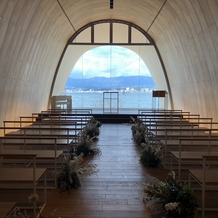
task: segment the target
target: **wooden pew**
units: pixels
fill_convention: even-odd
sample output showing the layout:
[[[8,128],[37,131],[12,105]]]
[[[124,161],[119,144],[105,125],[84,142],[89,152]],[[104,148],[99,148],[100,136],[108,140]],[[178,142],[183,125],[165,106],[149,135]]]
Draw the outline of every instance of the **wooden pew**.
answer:
[[[92,109],[47,109],[49,110],[44,110],[40,112],[34,112],[32,113],[32,117],[35,117],[40,118],[52,116],[61,117],[65,117],[67,118],[69,116],[79,116],[88,117],[92,116]]]
[[[62,126],[69,127],[71,126],[76,127],[78,126],[79,130],[81,127],[79,126],[86,126],[84,125],[88,122],[81,122],[74,120],[58,120],[48,119],[40,121],[38,120],[33,121],[29,120],[25,120],[21,119],[20,121],[3,121],[3,126],[7,128],[8,127],[12,127],[16,125],[16,126],[18,125],[22,128],[28,126],[46,126],[50,127],[54,126]],[[27,118],[32,119],[33,118],[29,117]],[[28,117],[24,117],[26,118]]]
[[[0,150],[5,149],[11,149],[18,148],[24,150],[32,149],[43,150],[50,150],[57,151],[58,149],[57,144],[58,139],[57,137],[43,136],[45,137],[33,136],[21,135],[23,134],[18,135],[8,134],[8,135],[0,137]],[[64,149],[59,149],[62,150]]]
[[[0,202],[0,217],[2,218],[11,217],[12,213],[13,214],[16,207],[17,202]]]
[[[92,109],[84,109],[80,108],[76,109],[70,108],[72,109],[50,109],[43,111],[40,112],[43,113],[52,113],[67,114],[92,114]]]
[[[197,126],[202,122],[199,121],[196,125],[195,123],[183,122],[179,121],[177,122],[171,121],[167,121],[163,120],[162,122],[158,123],[159,122],[155,122],[150,126],[154,126],[154,130],[148,127],[147,130],[148,133],[152,133],[154,138],[156,138],[160,141],[164,148],[164,160],[163,165],[166,167],[168,163],[169,166],[169,161],[168,157],[170,157],[172,151],[178,151],[179,147],[179,139],[185,137],[205,137],[207,141],[213,135],[214,137],[218,137],[218,135],[214,134],[218,129],[212,129],[205,127],[206,128]],[[210,125],[208,126],[211,126],[218,123],[216,123],[210,122],[213,120],[209,118],[209,123],[206,121],[201,123],[205,124],[205,123]]]
[[[56,164],[60,163],[61,166],[60,167],[62,166],[62,160],[58,162],[58,158],[59,159],[64,156],[62,151],[53,152],[55,151],[45,150],[18,150],[12,149],[14,150],[3,150],[0,154],[9,155],[15,155],[13,154],[22,155],[29,155],[33,154],[36,155],[36,164],[38,167],[42,165],[42,167],[46,167],[47,171],[49,171],[54,172],[52,176],[50,172],[50,177],[46,180],[52,181],[52,185],[48,187],[52,188],[56,188],[57,180],[58,169],[58,165]],[[30,163],[26,163],[26,166],[29,166],[33,164],[32,162],[28,162]]]
[[[195,126],[211,128],[215,127],[217,126],[214,126],[218,124],[217,122],[213,122],[212,118],[204,118],[196,117],[198,118],[192,117],[186,118],[186,119],[182,117],[169,118],[161,117],[150,117],[148,118],[140,116],[141,117],[137,117],[142,120],[143,123],[147,126],[157,126],[163,124],[161,125],[168,124],[175,124],[177,125],[182,124],[180,125],[186,124],[190,124],[190,126]]]
[[[210,166],[212,162],[213,167],[215,162],[217,166],[218,160],[218,155],[203,155],[202,158],[203,161],[202,164],[203,167],[200,169],[190,169],[189,172],[189,187],[193,188],[192,185],[197,182],[198,183],[200,187],[202,192],[201,201],[202,218],[205,218],[205,214],[206,210],[214,211],[218,211],[218,204],[216,208],[207,208],[205,202],[206,204],[206,191],[209,190],[218,191],[218,167],[212,168]]]
[[[171,170],[175,170],[176,167],[178,171],[178,178],[180,181],[181,177],[181,171],[184,167],[185,170],[190,169],[194,167],[201,167],[202,157],[202,155],[212,155],[217,154],[218,156],[218,137],[194,137],[190,138],[180,138],[179,141],[179,148],[175,151],[171,151]]]
[[[42,121],[46,121],[55,122],[55,121],[65,122],[66,124],[72,122],[72,123],[75,122],[75,124],[86,123],[89,121],[92,116],[74,115],[67,115],[69,116],[61,115],[56,115],[50,114],[52,115],[47,115],[47,113],[44,117],[44,114],[34,114],[36,115],[28,116],[22,116],[20,117],[20,121],[26,121],[24,120],[30,121],[34,121],[34,122],[38,121],[38,122]]]
[[[196,124],[185,122],[176,122],[172,123],[170,122],[158,123],[154,122],[156,123],[151,123],[146,125],[147,132],[152,133],[156,136],[158,136],[159,132],[164,131],[167,129],[179,129],[177,128],[181,129],[183,128],[190,129],[194,129],[194,128],[198,129],[198,125]]]
[[[25,123],[25,121],[30,122],[32,122],[32,124],[40,125],[48,125],[53,126],[57,125],[62,126],[66,126],[66,127],[74,125],[78,127],[83,128],[92,117],[92,110],[88,109],[70,109],[72,110],[66,109],[68,110],[51,109],[53,110],[43,111],[39,112],[41,113],[32,113],[32,116],[21,116],[20,119],[20,123]],[[7,123],[12,122],[14,121],[5,121],[5,123]]]
[[[175,119],[179,120],[190,120],[190,119],[194,120],[198,120],[202,119],[199,114],[192,114],[189,112],[185,112],[181,110],[153,110],[148,110],[142,111],[144,110],[139,110],[138,117],[142,118],[144,121],[147,120],[151,119],[162,120],[171,120]],[[212,123],[212,118],[202,118],[205,119],[210,120]]]
[[[0,170],[0,188],[3,189],[12,189],[10,188],[19,189],[32,189],[34,195],[36,195],[38,190],[37,185],[42,179],[44,176],[44,203],[42,207],[46,204],[46,168],[36,168],[36,154],[0,154],[1,165]],[[15,164],[17,160],[19,164],[21,162],[19,161],[24,161],[28,160],[34,163],[32,168],[28,168],[12,167],[14,168],[6,167],[5,169],[3,164],[4,160],[10,160]],[[33,217],[35,218],[37,217],[36,208],[36,202],[33,202]]]
[[[147,128],[147,131],[149,131],[156,135],[158,135],[162,129],[164,131],[165,128],[169,129],[169,128],[173,129],[174,128],[192,128],[190,129],[197,128],[206,128],[210,129],[215,128],[218,123],[212,122],[212,118],[210,118],[190,117],[191,116],[196,116],[194,115],[189,115],[189,119],[184,119],[183,116],[170,117],[166,117],[152,116],[147,119],[145,114],[144,118],[143,116],[138,116],[138,120],[139,119],[144,123]]]
[[[214,130],[201,128],[199,129],[187,129],[183,128],[181,129],[177,128],[179,129],[173,129],[172,133],[171,130],[171,129],[165,131],[165,137],[164,134],[158,137],[160,140],[163,146],[163,150],[164,158],[163,163],[164,167],[167,167],[167,165],[170,165],[171,161],[171,152],[174,151],[179,151],[180,147],[180,139],[183,138],[191,138],[189,139],[198,138],[205,138],[206,140],[210,140],[208,139],[213,137],[211,135],[213,131]],[[195,146],[196,150],[198,150],[202,148],[199,146]],[[215,138],[217,137],[216,135]]]
[[[209,141],[210,138],[214,138],[218,137],[217,135],[213,135],[213,131],[217,131],[217,129],[207,129],[202,128],[198,129],[186,129],[182,128],[184,129],[177,129],[176,132],[174,128],[172,132],[171,131],[170,129],[165,131],[165,138],[163,134],[162,136],[161,134],[160,139],[164,146],[165,155],[169,154],[169,152],[179,150],[179,146],[181,142],[180,139],[183,138],[204,138]]]
[[[52,110],[42,111],[39,113],[32,113],[32,116],[37,116],[39,120],[40,119],[43,119],[51,117],[55,117],[60,119],[60,118],[64,119],[62,118],[68,119],[69,117],[73,118],[78,117],[85,119],[90,119],[92,116],[92,110],[90,109],[76,109],[64,110],[60,110],[50,109]]]
[[[157,138],[158,139],[166,146],[167,146],[169,141],[172,140],[177,140],[182,137],[186,137],[201,136],[208,136],[213,130],[206,128],[194,128],[184,127],[182,128],[178,127],[174,127],[172,128],[167,128],[157,129],[157,133],[153,133],[153,137]]]
[[[42,137],[55,137],[59,139],[63,139],[67,140],[67,144],[69,145],[72,139],[76,141],[79,133],[82,130],[74,127],[70,128],[64,127],[45,127],[29,126],[25,127],[15,126],[13,127],[0,127],[0,129],[4,131],[4,136],[30,136],[34,137],[38,136],[39,138]]]
[[[156,128],[159,126],[169,125],[174,126],[172,125],[179,126],[190,125],[190,126],[207,128],[211,129],[213,128],[217,128],[218,124],[217,122],[213,122],[213,118],[201,118],[200,115],[196,114],[191,114],[188,112],[184,112],[176,113],[168,111],[166,112],[160,112],[156,111],[158,112],[150,113],[146,114],[146,112],[139,115],[138,116],[139,119],[149,128]]]
[[[160,119],[166,119],[164,120],[171,119],[188,119],[192,117],[193,118],[197,119],[201,116],[198,114],[192,114],[189,112],[185,112],[181,110],[154,110],[156,111],[150,110],[152,111],[147,110],[143,111],[144,110],[139,110],[138,115],[140,117],[145,119],[145,118],[149,119],[153,118]]]
[[[63,150],[58,150],[57,147],[57,138],[48,137],[42,138],[37,137],[19,136],[15,136],[11,137],[4,136],[6,137],[0,137],[0,153],[3,154],[25,154],[36,154],[36,161],[37,165],[41,164],[47,168],[49,168],[53,171],[54,169],[54,186],[56,186],[56,180],[58,169],[58,164],[62,165],[63,155]]]
[[[146,114],[150,115],[148,114],[153,115],[177,115],[186,114],[190,114],[190,112],[184,112],[181,110],[171,110],[165,109],[167,110],[163,109],[159,110],[153,109],[139,109],[138,112],[138,114],[144,114],[148,115]]]

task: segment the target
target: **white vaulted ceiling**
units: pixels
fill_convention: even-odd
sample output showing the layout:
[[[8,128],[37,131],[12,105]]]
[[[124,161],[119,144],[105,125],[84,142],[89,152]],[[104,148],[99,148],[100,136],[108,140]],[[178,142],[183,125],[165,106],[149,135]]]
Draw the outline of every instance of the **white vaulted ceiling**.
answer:
[[[218,102],[217,98],[218,88],[217,84],[218,74],[218,0],[114,0],[114,8],[110,9],[108,0],[0,0],[0,122],[7,119],[16,119],[20,116],[47,109],[52,85],[57,67],[63,51],[70,37],[81,28],[91,22],[106,19],[116,19],[130,22],[140,27],[152,37],[160,53],[165,67],[171,90],[174,109],[182,109],[218,120]]]

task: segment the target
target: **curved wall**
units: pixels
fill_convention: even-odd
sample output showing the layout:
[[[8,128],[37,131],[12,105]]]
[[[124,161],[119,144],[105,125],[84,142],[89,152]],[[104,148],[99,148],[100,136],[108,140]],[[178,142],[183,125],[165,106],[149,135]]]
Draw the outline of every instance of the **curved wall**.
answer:
[[[15,120],[22,115],[31,115],[32,112],[38,112],[43,109],[47,108],[49,94],[54,73],[61,53],[69,37],[73,34],[73,30],[56,1],[26,0],[1,0],[0,3],[0,98],[1,102],[0,109],[0,124],[4,120]]]
[[[167,1],[167,2],[149,31],[149,34],[153,37],[161,53],[167,71],[170,84],[175,108],[182,109],[200,114],[204,117],[212,117],[218,120],[218,103],[217,99],[218,87],[218,32],[218,1],[214,0],[185,0],[183,1],[177,0],[175,1]]]

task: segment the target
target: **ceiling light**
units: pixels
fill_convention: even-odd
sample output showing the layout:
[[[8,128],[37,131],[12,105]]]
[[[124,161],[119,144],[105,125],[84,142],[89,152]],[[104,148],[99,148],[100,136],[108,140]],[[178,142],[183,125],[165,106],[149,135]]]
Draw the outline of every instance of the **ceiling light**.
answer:
[[[113,9],[113,0],[110,0],[110,9]]]

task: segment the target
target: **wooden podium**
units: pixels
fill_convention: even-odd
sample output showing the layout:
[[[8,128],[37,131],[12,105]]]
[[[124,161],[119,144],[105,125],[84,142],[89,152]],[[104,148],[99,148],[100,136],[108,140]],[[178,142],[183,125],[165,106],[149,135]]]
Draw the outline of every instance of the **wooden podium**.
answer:
[[[163,90],[153,90],[152,95],[152,105],[153,109],[158,109],[158,110],[162,109],[167,110],[168,108],[168,95],[167,91]]]

